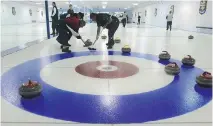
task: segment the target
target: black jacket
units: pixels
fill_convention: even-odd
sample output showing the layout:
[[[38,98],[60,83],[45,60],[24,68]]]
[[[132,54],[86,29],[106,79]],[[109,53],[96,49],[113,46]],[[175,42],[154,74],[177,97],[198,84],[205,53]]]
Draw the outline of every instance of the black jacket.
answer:
[[[56,8],[56,14],[53,16],[52,17],[53,20],[58,20],[58,10],[56,6],[54,6],[52,11],[52,15],[54,12],[54,8]]]

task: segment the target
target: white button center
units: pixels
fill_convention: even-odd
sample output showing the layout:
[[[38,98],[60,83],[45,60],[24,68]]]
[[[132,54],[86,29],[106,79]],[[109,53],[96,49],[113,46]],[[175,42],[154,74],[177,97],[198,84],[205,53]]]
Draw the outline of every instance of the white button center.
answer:
[[[116,66],[110,65],[101,65],[95,68],[98,69],[98,70],[107,72],[108,71],[114,71],[118,69]]]

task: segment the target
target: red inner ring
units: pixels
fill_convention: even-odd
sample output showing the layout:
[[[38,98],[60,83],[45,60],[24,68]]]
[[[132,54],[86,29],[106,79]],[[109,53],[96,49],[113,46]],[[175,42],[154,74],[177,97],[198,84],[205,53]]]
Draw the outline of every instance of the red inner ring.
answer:
[[[123,62],[115,61],[102,62],[98,61],[91,61],[93,62],[88,62],[78,65],[75,69],[76,72],[82,75],[94,78],[106,78],[104,79],[111,78],[123,78],[135,75],[136,74],[139,72],[139,68],[132,64]],[[114,66],[118,68],[117,70],[111,71],[101,71],[97,69],[97,67],[102,65],[106,65],[106,64]]]

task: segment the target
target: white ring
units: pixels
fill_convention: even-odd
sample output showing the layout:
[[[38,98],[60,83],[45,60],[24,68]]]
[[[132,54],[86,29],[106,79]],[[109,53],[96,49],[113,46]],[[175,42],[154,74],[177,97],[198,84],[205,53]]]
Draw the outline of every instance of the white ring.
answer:
[[[102,56],[85,56],[67,59],[61,60],[48,65],[40,71],[40,75],[43,80],[49,84],[57,88],[64,90],[83,94],[104,95],[124,95],[135,94],[152,91],[160,88],[164,87],[173,81],[174,77],[166,74],[164,70],[165,66],[156,62],[149,60],[139,58],[119,56],[111,56],[106,55]],[[94,61],[101,61],[103,65],[102,65],[96,69],[104,70],[102,69],[107,66],[111,68],[110,70],[114,70],[119,69],[114,66],[110,65],[106,65],[108,60],[115,61],[124,62],[132,64],[139,68],[139,72],[137,74],[125,78],[109,79],[92,78],[80,74],[75,71],[75,67],[83,63]]]

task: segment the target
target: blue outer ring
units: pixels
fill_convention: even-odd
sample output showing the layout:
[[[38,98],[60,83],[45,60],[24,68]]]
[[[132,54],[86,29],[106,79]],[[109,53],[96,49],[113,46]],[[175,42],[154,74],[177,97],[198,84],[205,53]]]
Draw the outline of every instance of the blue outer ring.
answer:
[[[196,110],[211,101],[212,97],[212,88],[203,88],[198,86],[195,81],[196,76],[203,72],[201,69],[195,67],[189,68],[182,66],[180,74],[174,77],[174,80],[168,85],[162,88],[152,91],[144,93],[129,95],[116,95],[110,96],[111,100],[111,104],[107,106],[100,101],[107,96],[101,95],[89,95],[70,92],[58,89],[44,82],[40,77],[40,70],[47,65],[54,62],[68,58],[93,55],[102,55],[103,52],[76,52],[68,54],[57,54],[57,55],[40,58],[28,61],[15,67],[4,74],[3,73],[1,86],[2,90],[2,97],[14,105],[27,111],[40,115],[63,120],[87,123],[139,123],[169,118],[177,116]],[[43,91],[42,95],[36,98],[29,100],[21,98],[18,93],[18,89],[21,85],[20,81],[25,81],[28,77],[41,83],[43,87]],[[132,53],[129,55],[123,55],[155,61],[165,65],[169,63],[169,61],[159,61],[157,56],[149,54]],[[122,55],[122,52],[109,51],[109,55]],[[182,62],[172,59],[171,62],[176,62],[180,66]]]

